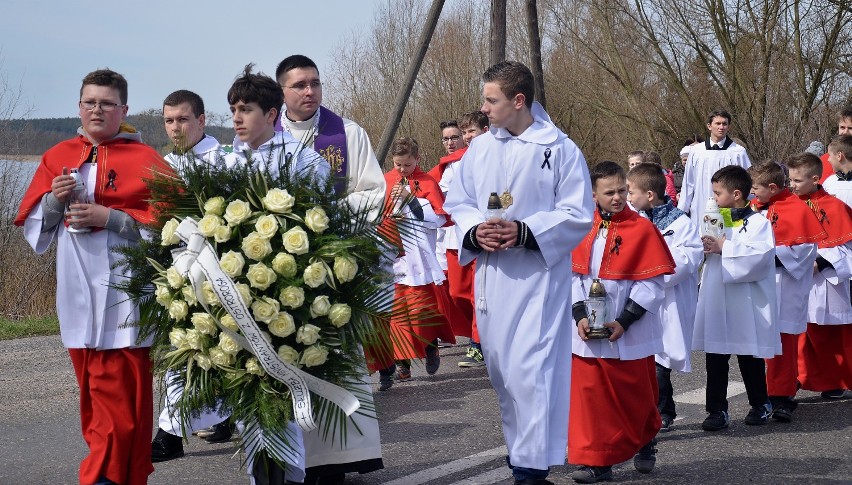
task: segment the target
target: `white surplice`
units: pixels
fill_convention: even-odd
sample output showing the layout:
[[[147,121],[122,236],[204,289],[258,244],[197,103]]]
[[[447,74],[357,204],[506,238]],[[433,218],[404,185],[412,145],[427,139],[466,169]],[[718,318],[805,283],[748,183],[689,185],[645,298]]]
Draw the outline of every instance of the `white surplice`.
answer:
[[[776,285],[776,295],[778,303],[778,330],[783,333],[797,335],[806,331],[807,321],[808,295],[812,288],[814,275],[813,269],[817,254],[817,244],[799,244],[792,246],[776,246],[776,256],[782,263],[783,267],[776,267],[775,275]]]
[[[752,213],[743,221],[744,225],[725,228],[725,240],[721,254],[708,254],[702,271],[693,339],[693,350],[702,350],[709,353],[747,355],[763,358],[770,358],[781,354],[780,333],[777,326],[777,303],[774,265],[775,251],[774,237],[770,222],[760,214]]]
[[[574,330],[570,309],[571,293],[571,251],[589,231],[594,209],[590,181],[585,159],[577,146],[554,125],[538,103],[533,104],[534,123],[517,137],[503,128],[496,128],[474,139],[461,161],[444,205],[455,223],[460,241],[470,229],[484,221],[489,195],[509,191],[514,200],[505,213],[505,219],[525,221],[541,250],[514,248],[497,252],[471,251],[463,247],[459,251],[459,263],[463,266],[476,258],[475,291],[477,302],[476,316],[488,373],[499,400],[504,432],[511,463],[516,466],[538,469],[564,464],[567,441],[571,366],[571,335]]]
[[[745,169],[749,168],[751,164],[745,148],[734,142],[725,150],[707,150],[705,142],[693,145],[686,163],[681,192],[679,196],[677,208],[688,213],[695,226],[700,227],[706,201],[713,196],[711,178],[716,171],[723,167],[733,165],[740,166]]]
[[[220,144],[216,138],[205,134],[199,142],[193,146],[191,152],[183,155],[172,152],[165,155],[164,158],[179,175],[183,173],[183,171],[187,165],[192,164],[204,163],[212,167],[216,167],[224,162],[224,154],[221,150]]]
[[[425,198],[413,198],[412,203],[419,204],[423,211],[423,220],[416,220],[408,206],[402,208],[401,214],[409,220],[410,228],[418,236],[403,238],[403,255],[396,258],[394,262],[394,283],[409,286],[420,286],[432,284],[442,285],[446,278],[437,258],[435,249],[436,245],[437,229],[442,226],[447,220],[445,216],[436,214],[429,201]]]
[[[813,275],[813,284],[810,291],[808,302],[808,322],[824,325],[842,325],[852,323],[852,305],[850,305],[850,277],[852,277],[852,241],[836,247],[818,249],[818,256],[823,258],[829,262],[831,266]]]
[[[273,137],[260,145],[257,149],[253,149],[246,143],[235,137],[233,144],[233,151],[225,155],[225,167],[230,168],[236,166],[248,164],[256,169],[268,171],[271,177],[278,177],[280,169],[289,162],[291,176],[298,174],[309,174],[321,180],[329,177],[330,167],[327,161],[318,154],[313,148],[304,146],[299,142],[288,132],[274,132]]]
[[[852,181],[843,181],[839,180],[836,174],[831,174],[823,183],[823,187],[826,192],[836,197],[845,202],[848,206],[852,206]]]

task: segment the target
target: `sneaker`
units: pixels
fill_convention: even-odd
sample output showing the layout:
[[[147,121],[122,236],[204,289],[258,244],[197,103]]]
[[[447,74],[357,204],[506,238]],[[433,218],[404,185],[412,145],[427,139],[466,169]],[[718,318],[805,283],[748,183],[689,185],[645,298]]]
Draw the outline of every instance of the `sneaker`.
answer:
[[[758,407],[752,407],[744,420],[746,425],[763,425],[768,423],[770,416],[772,416],[773,412],[771,404],[767,403]]]
[[[222,443],[230,441],[233,435],[233,431],[230,418],[229,418],[213,426],[213,433],[205,435],[201,438],[210,443]]]
[[[656,439],[652,439],[650,442],[641,448],[634,458],[634,466],[637,471],[646,474],[651,472],[654,468],[656,460],[656,456],[657,450],[655,446],[657,442]]]
[[[184,456],[183,441],[181,437],[172,435],[159,428],[152,442],[151,460],[155,463],[167,461]]]
[[[836,389],[834,390],[826,391],[821,393],[821,399],[841,399],[845,397],[845,390],[841,389]]]
[[[668,415],[661,415],[661,420],[662,424],[661,425],[660,432],[667,432],[671,431],[673,426],[674,418]]]
[[[729,416],[727,411],[717,411],[709,414],[702,424],[702,429],[706,431],[718,431],[728,427],[729,425]]]
[[[195,431],[194,430],[192,434],[202,438],[207,435],[212,434],[214,431],[213,426],[201,429]]]
[[[397,365],[398,369],[394,374],[394,379],[398,381],[405,381],[411,379],[412,376],[410,368],[401,365]]]
[[[437,339],[437,347],[443,348],[447,348],[452,347],[455,345],[444,341],[439,338]]]
[[[425,368],[428,375],[434,375],[438,370],[440,366],[440,355],[438,347],[430,345],[426,347],[426,357]]]
[[[386,375],[380,375],[379,387],[379,391],[386,391],[390,389],[393,385],[393,374]]]
[[[792,411],[784,407],[779,407],[774,409],[772,414],[772,418],[777,421],[784,423],[790,423],[792,420]]]
[[[554,483],[546,479],[540,478],[526,478],[521,480],[515,479],[514,482],[515,485],[554,485]]]
[[[587,466],[583,465],[572,473],[571,478],[577,483],[594,483],[602,481],[608,481],[612,480],[612,466],[602,466],[598,467],[592,466]]]
[[[463,368],[484,367],[485,365],[484,358],[481,350],[474,347],[469,347],[465,358],[458,362],[458,366]]]

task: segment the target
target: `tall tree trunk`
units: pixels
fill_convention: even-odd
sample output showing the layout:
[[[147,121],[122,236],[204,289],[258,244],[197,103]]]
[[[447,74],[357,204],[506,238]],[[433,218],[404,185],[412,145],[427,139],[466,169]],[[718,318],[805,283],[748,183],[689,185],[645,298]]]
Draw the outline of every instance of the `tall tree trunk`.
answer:
[[[491,0],[491,17],[490,38],[491,42],[490,57],[490,65],[496,64],[505,60],[506,54],[506,43],[507,31],[506,22],[507,0]]]
[[[546,102],[543,70],[541,48],[541,42],[537,8],[537,0],[526,0],[526,17],[530,51],[530,60],[532,64],[532,71],[534,76],[535,84],[536,97],[540,104],[546,109]]]
[[[377,158],[380,164],[383,163],[397,130],[417,76],[437,25],[438,20],[444,4],[444,0],[434,0],[428,13],[426,22],[420,36],[418,50],[408,67],[403,84],[398,93],[388,123],[383,132],[377,151]]]

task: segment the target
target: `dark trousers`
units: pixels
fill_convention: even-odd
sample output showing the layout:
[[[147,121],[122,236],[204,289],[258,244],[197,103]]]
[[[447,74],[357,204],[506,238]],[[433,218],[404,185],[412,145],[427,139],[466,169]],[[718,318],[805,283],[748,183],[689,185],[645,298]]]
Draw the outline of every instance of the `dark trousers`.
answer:
[[[720,354],[706,353],[706,362],[707,383],[706,390],[706,412],[728,411],[727,392],[730,354]],[[745,355],[736,355],[748,398],[749,404],[754,407],[762,406],[768,402],[765,372],[765,363],[763,359]]]
[[[673,389],[671,381],[671,374],[672,370],[657,363],[655,363],[659,393],[658,404],[658,410],[660,414],[668,416],[673,420],[676,416],[675,403],[673,399]]]

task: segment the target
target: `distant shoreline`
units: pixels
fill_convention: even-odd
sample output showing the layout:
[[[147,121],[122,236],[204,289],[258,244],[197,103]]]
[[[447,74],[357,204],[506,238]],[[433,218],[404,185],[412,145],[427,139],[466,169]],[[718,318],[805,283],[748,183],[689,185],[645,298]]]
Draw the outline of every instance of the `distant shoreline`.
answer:
[[[25,162],[40,162],[41,158],[41,155],[18,155],[0,154],[0,160],[22,161]]]

